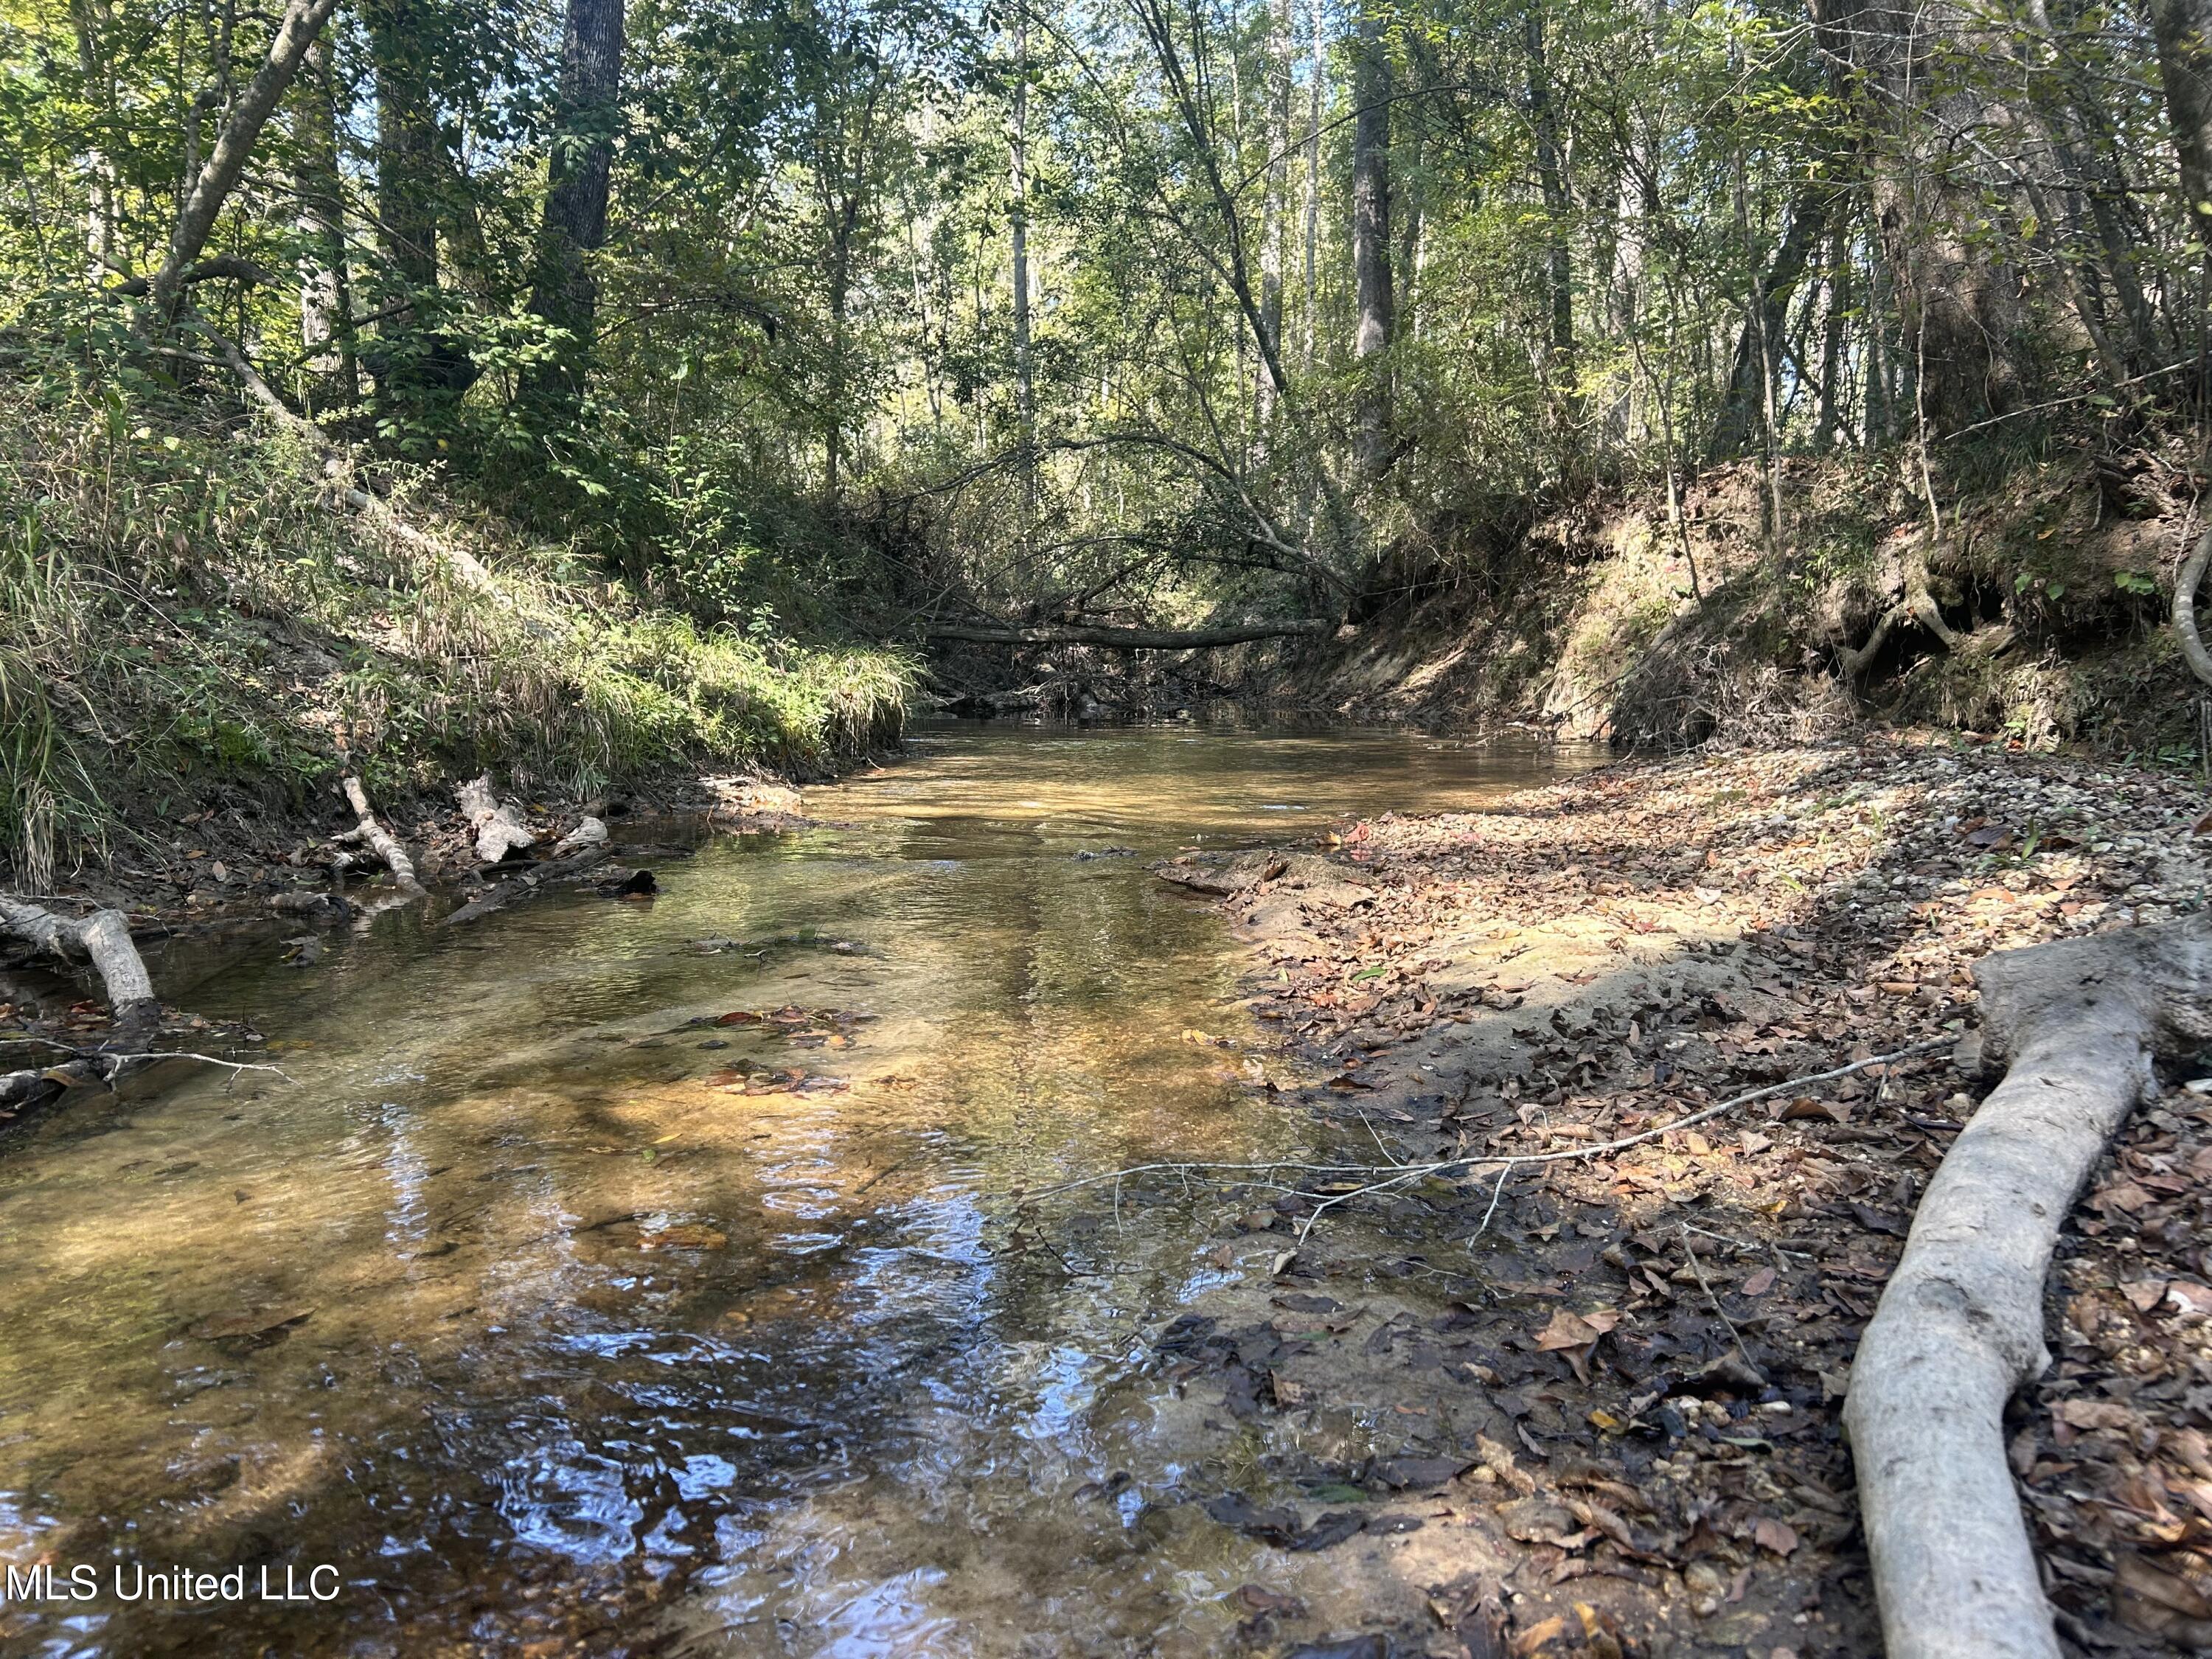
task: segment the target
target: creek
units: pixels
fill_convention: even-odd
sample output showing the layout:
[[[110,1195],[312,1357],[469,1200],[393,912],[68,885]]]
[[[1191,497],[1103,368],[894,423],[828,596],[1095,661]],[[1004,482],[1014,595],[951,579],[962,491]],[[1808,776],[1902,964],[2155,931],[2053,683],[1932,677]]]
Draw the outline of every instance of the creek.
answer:
[[[1461,807],[1556,774],[1550,750],[1467,747],[1393,733],[1154,726],[1091,731],[926,726],[900,763],[807,793],[815,829],[698,840],[649,904],[558,894],[452,934],[395,911],[303,969],[259,955],[191,986],[197,1012],[253,1022],[292,1080],[202,1071],[157,1090],[78,1103],[21,1133],[0,1158],[0,1562],[93,1567],[97,1595],[0,1606],[0,1648],[33,1655],[565,1653],[987,1655],[1218,1651],[1261,1545],[1158,1497],[1182,1478],[1184,1403],[1161,1385],[1152,1338],[1224,1271],[1195,1255],[1185,1216],[1155,1201],[1101,1206],[1045,1236],[1012,1224],[1016,1191],[1158,1158],[1297,1156],[1319,1143],[1314,1121],[1259,1088],[1211,1037],[1251,1038],[1238,977],[1249,966],[1213,910],[1145,868],[1175,850],[1310,839],[1346,815]],[[121,1599],[116,1565],[247,1571],[248,1600]],[[303,1585],[319,1565],[330,1601],[263,1601],[258,1574]]]

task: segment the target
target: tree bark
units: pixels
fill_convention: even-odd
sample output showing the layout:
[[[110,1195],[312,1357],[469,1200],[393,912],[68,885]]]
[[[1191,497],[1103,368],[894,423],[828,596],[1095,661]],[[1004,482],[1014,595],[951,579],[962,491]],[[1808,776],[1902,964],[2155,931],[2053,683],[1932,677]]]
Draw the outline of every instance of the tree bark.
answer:
[[[1541,14],[1534,0],[1523,14],[1529,110],[1535,137],[1539,182],[1547,218],[1547,377],[1558,407],[1570,426],[1579,423],[1580,413],[1574,330],[1572,253],[1570,240],[1571,204],[1567,188]]]
[[[1030,71],[1027,8],[1018,0],[1015,29],[1017,58],[1010,149],[1010,218],[1012,315],[1018,434],[1024,451],[1023,473],[1025,503],[1033,518],[1037,506],[1037,476],[1034,453],[1036,442],[1035,389],[1030,335],[1031,324],[1028,239],[1028,86]]]
[[[1791,297],[1802,279],[1826,225],[1826,204],[1819,189],[1802,192],[1791,205],[1790,221],[1771,265],[1759,282],[1753,306],[1740,331],[1728,390],[1709,446],[1708,459],[1717,463],[1741,454],[1779,366],[1780,348]]]
[[[2209,653],[2201,636],[2195,617],[2197,597],[2209,561],[2212,562],[2212,530],[2207,530],[2178,571],[2172,611],[2172,623],[2185,660],[2199,681],[2212,686],[2212,652]]]
[[[318,39],[309,49],[295,94],[295,186],[299,203],[298,228],[309,251],[300,290],[301,346],[310,371],[334,378],[343,398],[354,397],[356,370],[342,186],[338,166],[335,96],[328,40]]]
[[[1352,238],[1357,306],[1354,357],[1368,366],[1360,399],[1358,445],[1362,468],[1371,478],[1387,468],[1390,452],[1391,388],[1385,356],[1393,340],[1395,318],[1391,266],[1389,155],[1390,143],[1393,76],[1382,14],[1371,4],[1362,6],[1358,21],[1352,90],[1355,106],[1352,169]]]
[[[2010,1393],[2046,1368],[2042,1299],[2051,1250],[2063,1218],[2109,1138],[2153,1083],[2153,1054],[2212,1036],[2212,925],[2203,917],[2002,952],[1979,965],[1986,1054],[2010,1055],[2009,1072],[1954,1143],[1922,1200],[1901,1258],[1854,1358],[1845,1410],[1888,1659],[2059,1659],[2060,1652],[2006,1456],[2002,1411]]]
[[[2025,349],[2017,272],[2004,265],[1982,226],[1981,185],[1965,170],[1972,149],[1960,139],[1988,124],[2002,95],[1960,68],[1978,54],[1968,34],[1976,28],[1960,0],[1813,0],[1814,27],[1833,58],[1850,65],[1844,82],[1875,138],[1866,156],[1875,231],[1882,247],[1902,328],[1902,348],[1916,365],[1921,414],[1931,435],[1945,434],[2016,409],[2023,402]]]
[[[2150,11],[2166,104],[2176,147],[2185,211],[2191,227],[2200,271],[2212,264],[2212,0],[2152,0]]]
[[[1312,0],[1310,9],[1310,70],[1308,99],[1309,125],[1305,141],[1304,289],[1304,308],[1302,363],[1310,374],[1315,363],[1318,337],[1318,256],[1321,159],[1321,130],[1326,99],[1328,46],[1322,0]]]
[[[435,300],[440,274],[438,234],[443,191],[426,43],[423,0],[365,0],[362,8],[375,79],[377,118],[374,163],[378,240],[383,270],[374,307],[383,315],[375,349],[365,355],[384,403],[406,408],[455,383],[463,369],[437,331]]]
[[[157,331],[165,331],[173,320],[188,269],[199,258],[221,210],[235,185],[264,125],[296,75],[314,40],[335,9],[336,0],[288,0],[266,58],[235,103],[210,155],[200,170],[178,216],[164,258],[151,280],[149,295]]]
[[[605,240],[614,139],[619,119],[620,76],[624,31],[624,0],[568,0],[556,125],[549,167],[550,185],[538,240],[531,307],[535,315],[568,337],[556,344],[553,361],[526,378],[525,401],[565,409],[580,398],[586,383],[596,322],[597,281],[589,260]]]
[[[926,630],[931,639],[993,644],[1021,645],[1085,644],[1119,650],[1182,650],[1207,648],[1272,638],[1317,635],[1331,631],[1335,625],[1327,619],[1312,618],[1272,623],[1259,623],[1210,629],[1152,629],[1073,624],[1020,627],[958,623],[933,623]]]
[[[1271,0],[1267,85],[1268,117],[1265,139],[1267,153],[1261,234],[1261,309],[1268,335],[1280,345],[1283,337],[1285,261],[1291,143],[1293,0]],[[1263,364],[1255,380],[1255,409],[1257,425],[1263,437],[1275,411],[1275,387]]]

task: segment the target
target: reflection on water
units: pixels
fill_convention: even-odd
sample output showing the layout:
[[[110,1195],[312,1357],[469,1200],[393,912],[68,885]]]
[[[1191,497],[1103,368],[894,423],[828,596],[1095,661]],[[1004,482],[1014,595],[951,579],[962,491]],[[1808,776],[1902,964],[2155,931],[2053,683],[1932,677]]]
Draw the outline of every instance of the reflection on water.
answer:
[[[1547,774],[1556,761],[1377,734],[1234,734],[1163,727],[1082,734],[945,726],[923,732],[902,764],[809,796],[836,828],[714,843],[668,871],[653,905],[554,896],[452,935],[395,913],[308,970],[254,964],[195,988],[204,1012],[254,1018],[296,1082],[190,1078],[153,1097],[85,1103],[36,1127],[0,1157],[0,1561],[97,1568],[100,1595],[0,1607],[0,1645],[25,1654],[751,1652],[850,1656],[1213,1650],[1254,1547],[1185,1508],[1143,1501],[1176,1481],[1176,1403],[1146,1382],[1147,1337],[1207,1279],[1174,1218],[1132,1200],[1031,1241],[1005,1224],[1012,1190],[1158,1156],[1294,1151],[1310,1130],[1182,1034],[1243,1032],[1233,954],[1212,912],[1145,875],[1143,862],[1177,847],[1316,831],[1343,811],[1437,809]],[[114,1562],[246,1571],[250,1592],[333,1565],[343,1587],[329,1602],[125,1603],[112,1593]]]

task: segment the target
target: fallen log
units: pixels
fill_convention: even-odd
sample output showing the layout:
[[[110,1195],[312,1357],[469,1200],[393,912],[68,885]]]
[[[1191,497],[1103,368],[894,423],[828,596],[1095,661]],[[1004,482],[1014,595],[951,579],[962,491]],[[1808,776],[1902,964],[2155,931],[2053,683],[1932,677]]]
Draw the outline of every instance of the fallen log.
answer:
[[[1320,617],[1273,623],[1264,623],[1206,629],[1154,629],[1074,624],[1006,626],[950,623],[930,624],[927,631],[929,639],[992,644],[1029,645],[1085,644],[1118,650],[1187,650],[1220,647],[1272,638],[1325,635],[1334,630],[1336,623]]]
[[[458,787],[456,794],[464,814],[477,834],[476,853],[480,863],[498,863],[535,843],[536,836],[522,823],[520,813],[512,803],[500,802],[495,798],[489,773]]]
[[[2045,1280],[2059,1227],[2111,1136],[2154,1084],[2152,1062],[2158,1053],[2212,1036],[2212,920],[2202,916],[1998,953],[1979,964],[1985,1056],[2009,1055],[2008,1073],[1955,1141],[1919,1204],[1905,1250],[1854,1358],[1844,1419],[1850,1439],[1888,1659],[2059,1659],[2059,1648],[2006,1456],[2002,1417],[2008,1397],[2048,1367],[2042,1315]]]
[[[377,854],[392,873],[403,893],[410,897],[422,896],[425,892],[405,848],[377,822],[358,776],[349,775],[343,780],[343,791],[359,817],[355,833]]]
[[[446,915],[441,925],[448,927],[467,924],[508,907],[519,900],[532,896],[552,882],[585,872],[611,857],[611,848],[600,843],[568,856],[526,868],[518,874],[500,883],[479,898]]]
[[[127,921],[121,913],[111,908],[98,909],[82,920],[66,918],[27,902],[0,895],[0,929],[64,960],[88,957],[101,979],[115,1024],[119,1028],[149,1025],[158,1020],[159,1006],[146,969],[131,940]]]

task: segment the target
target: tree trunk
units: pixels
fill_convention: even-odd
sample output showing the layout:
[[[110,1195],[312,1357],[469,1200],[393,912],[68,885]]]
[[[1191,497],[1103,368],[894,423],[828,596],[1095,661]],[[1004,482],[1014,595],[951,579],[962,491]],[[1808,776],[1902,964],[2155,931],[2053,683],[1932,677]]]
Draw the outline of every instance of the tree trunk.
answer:
[[[341,179],[338,169],[335,99],[329,42],[319,40],[311,46],[295,94],[295,185],[299,204],[298,228],[310,252],[301,285],[301,344],[310,372],[335,378],[341,397],[349,400],[355,393],[355,362]]]
[[[1208,629],[1152,629],[1072,624],[1019,627],[960,623],[930,624],[927,631],[931,639],[992,644],[1020,645],[1084,644],[1121,650],[1187,650],[1231,645],[1272,638],[1320,635],[1330,631],[1334,625],[1326,619],[1314,618],[1271,623],[1257,623]]]
[[[1876,236],[1884,249],[1906,350],[1916,367],[1918,408],[1930,434],[1948,434],[2018,408],[2023,401],[2024,345],[2017,272],[2005,266],[1975,228],[1984,215],[1981,185],[1964,170],[1972,151],[1953,136],[1978,131],[2002,94],[1961,72],[1960,61],[1976,55],[1966,37],[1973,27],[1959,0],[1814,0],[1814,21],[1832,57],[1851,66],[1845,81],[1876,139],[1867,154]]]
[[[1771,264],[1758,283],[1756,295],[1740,331],[1729,386],[1709,448],[1708,459],[1718,463],[1742,453],[1778,368],[1779,349],[1791,297],[1802,279],[1826,226],[1826,204],[1819,190],[1808,190],[1791,206],[1790,221]]]
[[[605,240],[614,138],[620,119],[620,76],[624,24],[624,0],[568,0],[546,200],[538,244],[531,306],[533,314],[566,336],[555,345],[553,360],[525,377],[525,403],[565,413],[581,397],[586,379],[596,320],[597,282],[589,260]]]
[[[415,404],[449,375],[449,356],[435,331],[434,297],[439,286],[439,206],[442,193],[421,0],[365,0],[363,9],[375,80],[377,114],[374,166],[378,240],[383,269],[372,304],[382,316],[375,349],[365,354],[384,403],[404,406]]]
[[[1372,362],[1388,353],[1395,329],[1391,265],[1389,161],[1393,76],[1382,13],[1366,4],[1359,15],[1352,91],[1355,106],[1352,173],[1352,237],[1357,307],[1354,357],[1368,366],[1360,399],[1359,452],[1362,468],[1371,478],[1388,465],[1390,448],[1391,391],[1387,363]]]
[[[189,267],[198,260],[265,123],[296,75],[314,40],[335,9],[336,0],[288,0],[265,59],[233,107],[213,149],[199,172],[178,215],[164,258],[151,280],[149,295],[156,331],[164,331],[173,319]]]
[[[0,932],[9,933],[65,960],[82,956],[89,959],[100,976],[116,1027],[142,1028],[155,1022],[160,1010],[146,969],[131,940],[126,919],[118,910],[99,909],[80,921],[64,918],[29,902],[0,895]]]
[[[1015,26],[1017,57],[1011,145],[1010,213],[1012,314],[1018,434],[1024,456],[1023,467],[1025,501],[1032,518],[1037,505],[1034,369],[1032,362],[1030,277],[1027,239],[1028,131],[1027,127],[1029,79],[1028,21],[1026,5],[1018,4]]]
[[[456,797],[465,817],[476,833],[475,853],[480,862],[495,865],[534,844],[536,836],[523,824],[520,810],[511,803],[499,802],[494,794],[489,773],[457,787]]]
[[[1326,100],[1327,42],[1323,0],[1311,0],[1310,16],[1311,35],[1310,72],[1308,98],[1309,123],[1305,143],[1304,288],[1304,295],[1303,366],[1309,374],[1314,367],[1318,337],[1318,254],[1321,158],[1321,129]]]
[[[1283,337],[1285,260],[1291,140],[1293,0],[1272,0],[1267,85],[1268,115],[1265,140],[1267,149],[1261,240],[1261,312],[1268,335],[1280,345]],[[1263,365],[1255,378],[1256,424],[1264,436],[1273,414],[1276,388]]]
[[[386,831],[374,816],[359,778],[349,775],[343,780],[343,793],[358,817],[353,837],[366,842],[386,865],[401,892],[410,897],[422,896],[424,891],[410,859],[401,843]]]
[[[1566,185],[1555,104],[1553,97],[1542,16],[1534,0],[1525,10],[1524,25],[1529,110],[1535,137],[1539,182],[1547,216],[1547,380],[1553,389],[1557,411],[1570,427],[1579,423],[1580,403],[1575,349],[1572,263],[1570,217],[1571,204]]]
[[[2152,0],[2151,15],[2166,104],[2178,154],[2184,206],[2192,229],[2197,262],[2203,270],[2212,246],[2212,0]]]

